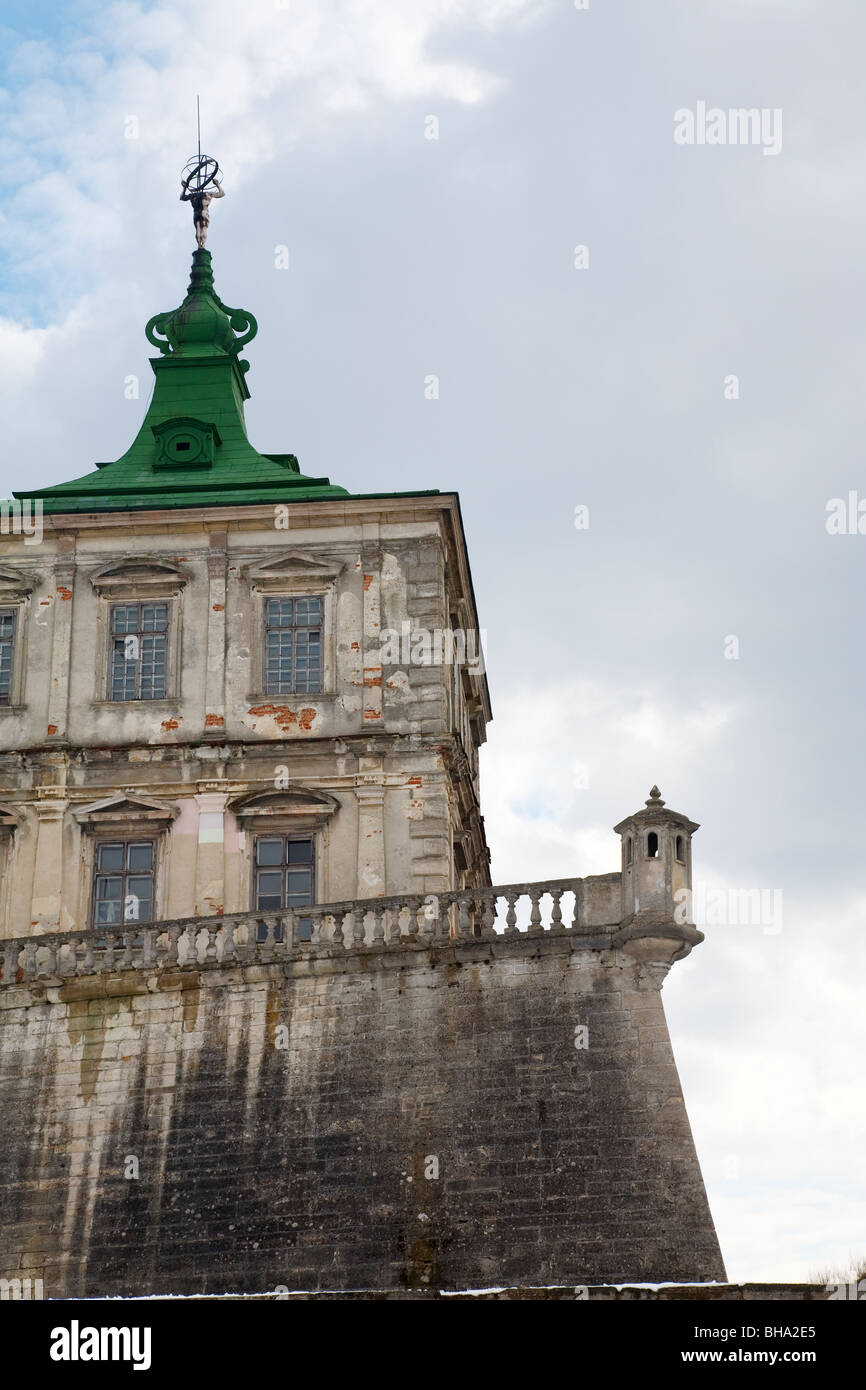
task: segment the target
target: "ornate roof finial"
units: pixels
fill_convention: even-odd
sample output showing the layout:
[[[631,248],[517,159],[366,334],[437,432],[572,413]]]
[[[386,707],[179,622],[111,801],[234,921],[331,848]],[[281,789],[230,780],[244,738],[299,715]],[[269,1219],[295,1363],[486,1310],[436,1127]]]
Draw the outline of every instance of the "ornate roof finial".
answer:
[[[198,153],[187,162],[182,173],[182,189],[180,200],[190,202],[192,206],[196,240],[200,250],[205,247],[209,222],[209,206],[212,199],[224,197],[218,162],[209,156],[201,154],[199,97],[197,99]]]
[[[650,798],[645,803],[647,807],[657,808],[665,805],[665,801],[661,798],[659,789],[656,784],[650,790]]]

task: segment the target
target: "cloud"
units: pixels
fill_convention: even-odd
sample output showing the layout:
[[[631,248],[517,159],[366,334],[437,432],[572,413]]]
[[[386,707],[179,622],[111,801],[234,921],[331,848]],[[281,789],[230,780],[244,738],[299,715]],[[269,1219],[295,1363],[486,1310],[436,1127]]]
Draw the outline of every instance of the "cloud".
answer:
[[[692,764],[709,755],[733,717],[733,707],[718,702],[690,706],[661,691],[639,691],[592,680],[572,681],[512,689],[496,699],[496,714],[482,758],[482,801],[493,858],[494,882],[512,881],[515,873],[523,880],[574,876],[618,870],[620,861],[619,841],[610,827],[624,816],[642,807],[651,786],[658,779],[666,796]],[[503,878],[498,865],[510,865],[510,877]]]
[[[14,97],[7,93],[1,144],[8,193],[4,225],[7,268],[26,281],[43,274],[41,312],[50,317],[56,301],[80,294],[106,271],[106,252],[126,241],[135,250],[164,224],[166,199],[177,193],[180,168],[194,144],[195,94],[201,93],[205,148],[217,150],[234,192],[261,174],[304,132],[316,135],[380,104],[421,99],[472,106],[490,99],[502,86],[495,72],[452,55],[453,44],[465,31],[493,31],[537,18],[548,7],[537,0],[419,0],[407,7],[401,0],[306,0],[245,6],[240,24],[235,0],[189,0],[177,8],[119,3],[98,10],[92,30],[66,42],[10,42],[6,60]]]

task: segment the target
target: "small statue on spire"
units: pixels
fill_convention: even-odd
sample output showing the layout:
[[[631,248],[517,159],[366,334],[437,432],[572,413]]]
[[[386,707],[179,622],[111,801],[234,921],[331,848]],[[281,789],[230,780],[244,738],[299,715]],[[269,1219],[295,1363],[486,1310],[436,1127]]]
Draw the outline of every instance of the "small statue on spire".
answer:
[[[180,201],[189,201],[192,206],[196,240],[200,249],[205,247],[209,222],[209,206],[212,200],[224,197],[224,191],[221,186],[219,166],[216,160],[206,156],[200,156],[191,158],[183,170]]]
[[[212,200],[224,196],[218,164],[216,160],[201,153],[200,114],[200,100],[197,95],[197,121],[198,153],[188,161],[182,173],[182,188],[180,200],[191,202],[192,206],[196,240],[199,248],[204,250],[209,224],[209,206]]]

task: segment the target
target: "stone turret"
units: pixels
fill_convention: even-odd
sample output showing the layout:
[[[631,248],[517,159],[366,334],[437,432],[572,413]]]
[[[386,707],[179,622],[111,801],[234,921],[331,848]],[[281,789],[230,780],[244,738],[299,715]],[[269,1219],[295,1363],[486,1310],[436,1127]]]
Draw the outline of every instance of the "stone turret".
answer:
[[[700,827],[684,815],[667,808],[655,784],[643,809],[626,818],[613,828],[621,837],[621,930],[624,948],[644,966],[653,967],[661,980],[674,961],[681,958],[705,938],[691,921],[691,837]]]
[[[690,910],[683,917],[683,909],[688,902],[682,890],[691,890],[691,837],[700,827],[684,815],[667,808],[657,786],[653,786],[643,809],[626,818],[613,828],[622,841],[622,924],[633,920],[645,924],[653,923],[682,922],[691,916]]]

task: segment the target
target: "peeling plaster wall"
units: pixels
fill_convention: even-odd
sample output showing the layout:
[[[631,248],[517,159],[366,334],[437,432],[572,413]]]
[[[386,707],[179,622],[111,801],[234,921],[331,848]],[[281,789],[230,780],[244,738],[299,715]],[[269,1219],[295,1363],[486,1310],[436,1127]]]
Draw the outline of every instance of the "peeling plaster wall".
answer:
[[[245,911],[251,906],[250,834],[235,823],[228,803],[276,787],[277,779],[334,797],[339,808],[318,834],[318,901],[441,889],[490,881],[479,803],[477,745],[484,737],[487,698],[475,682],[475,724],[469,727],[466,691],[455,692],[453,666],[382,663],[382,631],[445,629],[455,620],[476,622],[461,541],[446,527],[447,498],[427,507],[366,503],[354,515],[346,502],[296,513],[291,532],[276,530],[268,508],[219,508],[219,516],[169,511],[151,518],[67,518],[35,548],[13,535],[0,541],[0,603],[19,572],[29,592],[21,607],[16,661],[23,677],[19,703],[0,710],[0,803],[13,809],[18,823],[1,829],[0,937],[87,926],[91,907],[87,830],[75,817],[80,808],[119,793],[153,798],[180,811],[161,848],[157,902],[160,917]],[[104,589],[104,570],[131,560],[169,567],[176,621],[169,660],[171,694],[165,700],[116,703],[105,700],[109,605],[135,593]],[[268,593],[323,592],[326,609],[324,693],[283,697],[263,694],[263,603]]]
[[[135,973],[0,989],[0,1085],[4,1101],[4,1138],[0,1149],[1,1277],[43,1278],[45,1296],[258,1291],[276,1287],[333,1288],[606,1282],[725,1279],[678,1080],[657,983],[620,952],[592,952],[566,941],[510,938],[231,970],[183,969],[148,977]],[[579,1024],[589,1029],[586,1049],[574,1046]],[[138,1178],[123,1176],[136,1159]]]

